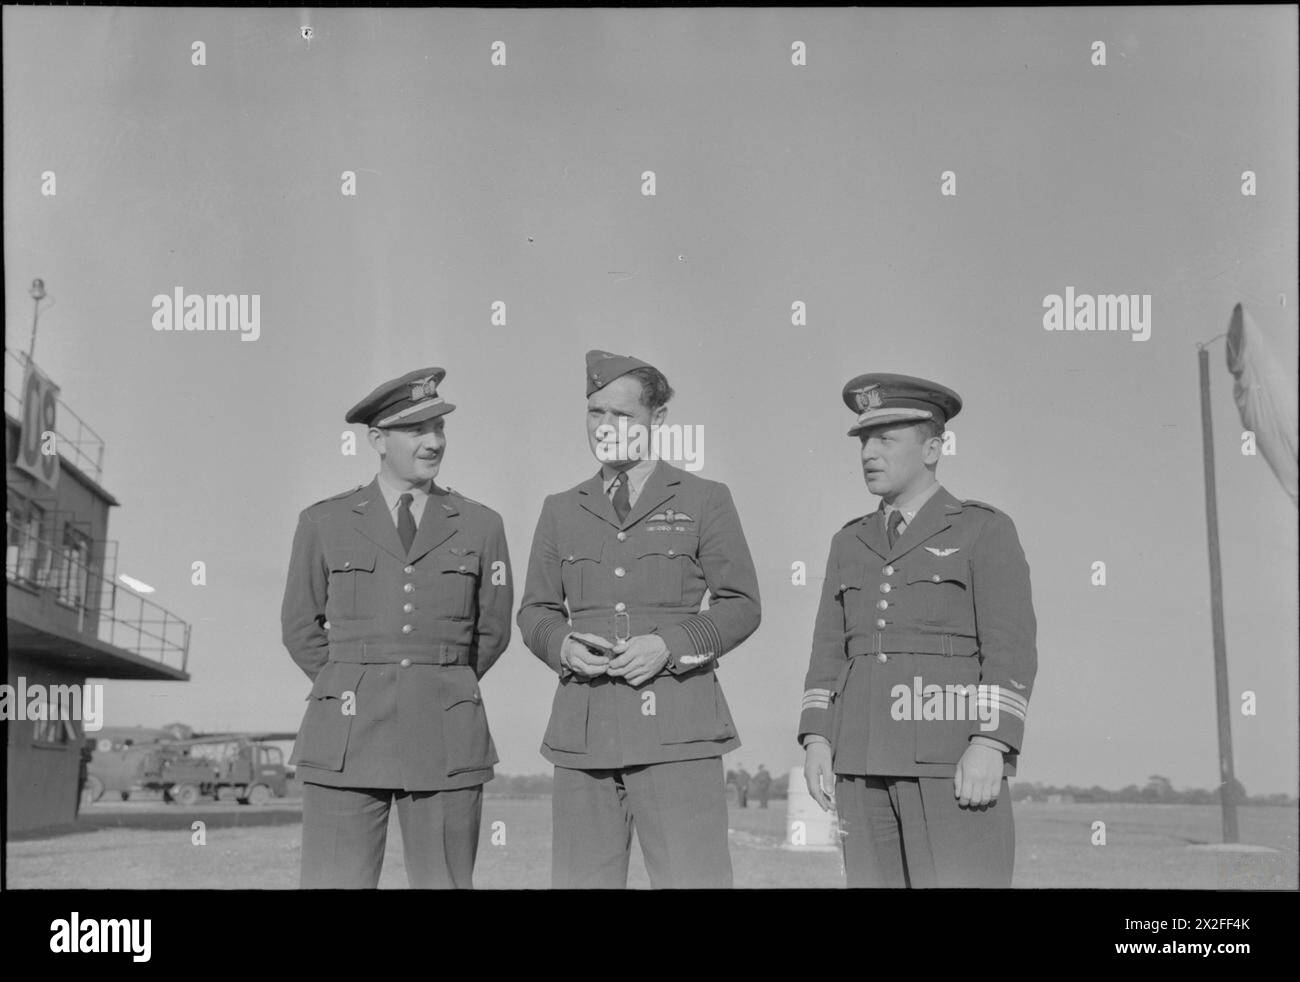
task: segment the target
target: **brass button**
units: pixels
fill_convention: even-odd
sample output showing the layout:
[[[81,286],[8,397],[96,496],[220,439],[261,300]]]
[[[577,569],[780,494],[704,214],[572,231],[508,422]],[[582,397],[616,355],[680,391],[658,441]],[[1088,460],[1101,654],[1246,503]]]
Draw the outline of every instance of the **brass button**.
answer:
[[[464,571],[466,570],[466,566],[462,565],[459,566],[459,571]]]
[[[627,537],[626,532],[622,531],[618,531],[617,536],[618,541],[625,541]]]
[[[888,602],[882,598],[876,605],[878,609],[883,611],[889,608]]]
[[[352,565],[350,561],[345,561],[344,563],[344,567],[347,568],[351,567],[351,565]]]
[[[668,551],[668,555],[670,556],[674,556],[675,552],[671,547]]]
[[[887,593],[891,591],[892,587],[890,583],[887,582],[880,584],[879,589],[881,593]]]
[[[409,574],[414,573],[414,567],[409,565],[404,568],[404,573]]]
[[[568,561],[573,561],[576,557],[572,554],[571,553],[568,557]]]
[[[411,660],[408,658],[403,658],[400,663],[400,667],[407,668],[411,666]]]
[[[895,571],[894,567],[891,565],[886,565],[882,570],[882,574],[886,576],[892,576]]]
[[[886,653],[882,652],[877,655],[878,660],[881,664],[888,662],[888,657]]]
[[[842,592],[846,590],[847,588],[847,584],[841,583],[840,586],[840,591]]]
[[[882,629],[886,627],[887,622],[883,619],[877,619],[875,623],[878,629]]]
[[[413,593],[415,589],[414,585],[410,583],[406,583],[403,587],[404,592],[408,593]]]
[[[413,626],[409,624],[404,624],[401,631],[405,634],[409,634],[413,632],[414,629]]]
[[[626,611],[626,604],[623,602],[617,602],[614,607],[615,611],[620,613]]]
[[[403,612],[409,613],[414,610],[414,605],[409,602],[403,605]]]
[[[330,623],[327,619],[324,623],[325,630],[329,630],[331,627]]]
[[[939,574],[934,574],[932,577],[933,582],[940,582],[941,578]]]
[[[617,567],[614,571],[615,577],[623,577],[625,574],[625,569],[622,567]]]

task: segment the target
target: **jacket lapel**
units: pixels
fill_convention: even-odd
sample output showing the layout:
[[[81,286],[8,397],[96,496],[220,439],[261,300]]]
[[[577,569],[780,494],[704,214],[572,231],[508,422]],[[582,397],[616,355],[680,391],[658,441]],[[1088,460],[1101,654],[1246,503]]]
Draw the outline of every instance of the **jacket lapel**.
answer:
[[[924,542],[950,527],[952,515],[961,512],[960,502],[945,489],[941,487],[920,509],[913,520],[906,528],[886,557],[891,562],[919,546]]]
[[[602,472],[598,470],[596,474],[578,487],[577,492],[580,506],[602,520],[617,528],[619,524],[612,503],[603,490]]]
[[[410,563],[416,562],[429,552],[439,546],[457,532],[459,528],[458,517],[460,513],[446,490],[433,485],[429,497],[427,498],[410,554],[407,558]]]
[[[861,520],[855,534],[870,549],[883,558],[887,557],[889,550],[885,526],[883,504],[877,511],[869,514]]]
[[[360,534],[374,543],[385,551],[400,559],[405,559],[405,554],[393,520],[388,511],[386,502],[380,489],[377,478],[354,496],[353,509],[355,527]]]

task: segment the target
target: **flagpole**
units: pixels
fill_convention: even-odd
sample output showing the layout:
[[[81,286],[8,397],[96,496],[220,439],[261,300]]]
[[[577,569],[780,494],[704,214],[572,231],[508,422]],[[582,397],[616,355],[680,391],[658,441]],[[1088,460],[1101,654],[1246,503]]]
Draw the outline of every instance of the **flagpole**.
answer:
[[[1210,579],[1212,631],[1216,698],[1223,842],[1239,843],[1236,807],[1236,784],[1233,765],[1225,636],[1214,454],[1210,400],[1208,353],[1205,342],[1197,345],[1198,354],[1208,550]]]

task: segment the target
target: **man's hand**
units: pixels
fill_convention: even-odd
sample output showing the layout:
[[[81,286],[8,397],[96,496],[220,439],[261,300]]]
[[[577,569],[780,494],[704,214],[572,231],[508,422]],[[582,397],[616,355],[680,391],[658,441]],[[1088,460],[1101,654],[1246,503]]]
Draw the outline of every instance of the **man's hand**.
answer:
[[[954,776],[954,794],[962,807],[982,807],[997,799],[1003,774],[1003,753],[993,748],[978,744],[971,744],[963,754],[957,765]]]
[[[832,769],[832,757],[830,745],[822,741],[809,741],[806,746],[804,773],[806,784],[810,794],[823,811],[828,811],[834,805],[834,775]]]
[[[571,633],[563,643],[560,656],[561,662],[573,672],[583,677],[590,678],[605,674],[611,661],[609,657],[597,654],[583,644],[581,639],[587,639],[607,645],[609,641],[596,635],[581,633]]]
[[[619,640],[614,647],[615,657],[609,663],[607,672],[610,676],[623,678],[634,687],[640,685],[659,674],[669,659],[669,652],[663,638],[656,634],[636,636],[625,641]]]

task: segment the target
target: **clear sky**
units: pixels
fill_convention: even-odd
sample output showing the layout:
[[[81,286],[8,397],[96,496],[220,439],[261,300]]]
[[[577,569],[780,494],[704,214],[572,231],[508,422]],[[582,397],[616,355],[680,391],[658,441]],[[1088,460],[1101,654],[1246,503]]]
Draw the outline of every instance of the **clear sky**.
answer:
[[[956,389],[967,402],[939,477],[956,495],[993,502],[1014,518],[1032,569],[1040,659],[1020,778],[1118,787],[1160,772],[1181,788],[1218,782],[1195,343],[1225,331],[1233,303],[1244,302],[1295,379],[1297,290],[1297,14],[1293,7],[1183,9],[463,11],[3,9],[6,344],[25,349],[32,314],[25,288],[40,275],[55,301],[42,316],[36,359],[107,443],[104,485],[123,502],[110,519],[122,570],[157,587],[156,599],[194,624],[189,684],[110,683],[107,723],[262,729],[296,728],[309,685],[279,643],[279,604],[297,512],[372,477],[374,456],[340,454],[344,411],[380,381],[428,364],[448,368],[448,483],[503,513],[519,591],[541,499],[594,473],[584,434],[583,352],[592,347],[631,352],[661,367],[678,391],[668,420],[705,426],[704,475],[730,485],[761,577],[763,626],[718,669],[745,746],[727,761],[784,771],[802,760],[794,737],[820,579],[832,533],[877,504],[864,488],[840,387],[865,370],[927,375]],[[1237,774],[1250,792],[1297,791],[1297,513],[1261,457],[1245,457],[1220,339],[1211,358],[1231,694],[1258,693],[1258,715],[1233,717]],[[482,685],[504,773],[537,772],[553,680],[517,638]],[[152,331],[152,297],[174,291],[261,295],[261,338]],[[1044,331],[1043,297],[1075,291],[1152,295],[1152,337]],[[339,194],[342,171],[358,174],[358,195]],[[207,563],[207,586],[189,584],[193,561]],[[956,173],[957,196],[940,196],[942,172]],[[793,562],[808,564],[808,585],[790,585]],[[495,300],[507,303],[507,326],[489,324]],[[1240,194],[1244,170],[1257,173],[1258,195]],[[808,325],[790,325],[795,300],[807,303]],[[807,66],[791,65],[792,42],[806,42]],[[1093,41],[1107,43],[1106,67],[1091,65]],[[45,170],[56,172],[57,196],[39,193]],[[192,42],[206,43],[206,66],[191,66]],[[640,194],[645,170],[656,172],[657,195]],[[506,42],[506,66],[489,64],[496,40]],[[1089,582],[1097,560],[1107,563],[1107,586]]]

